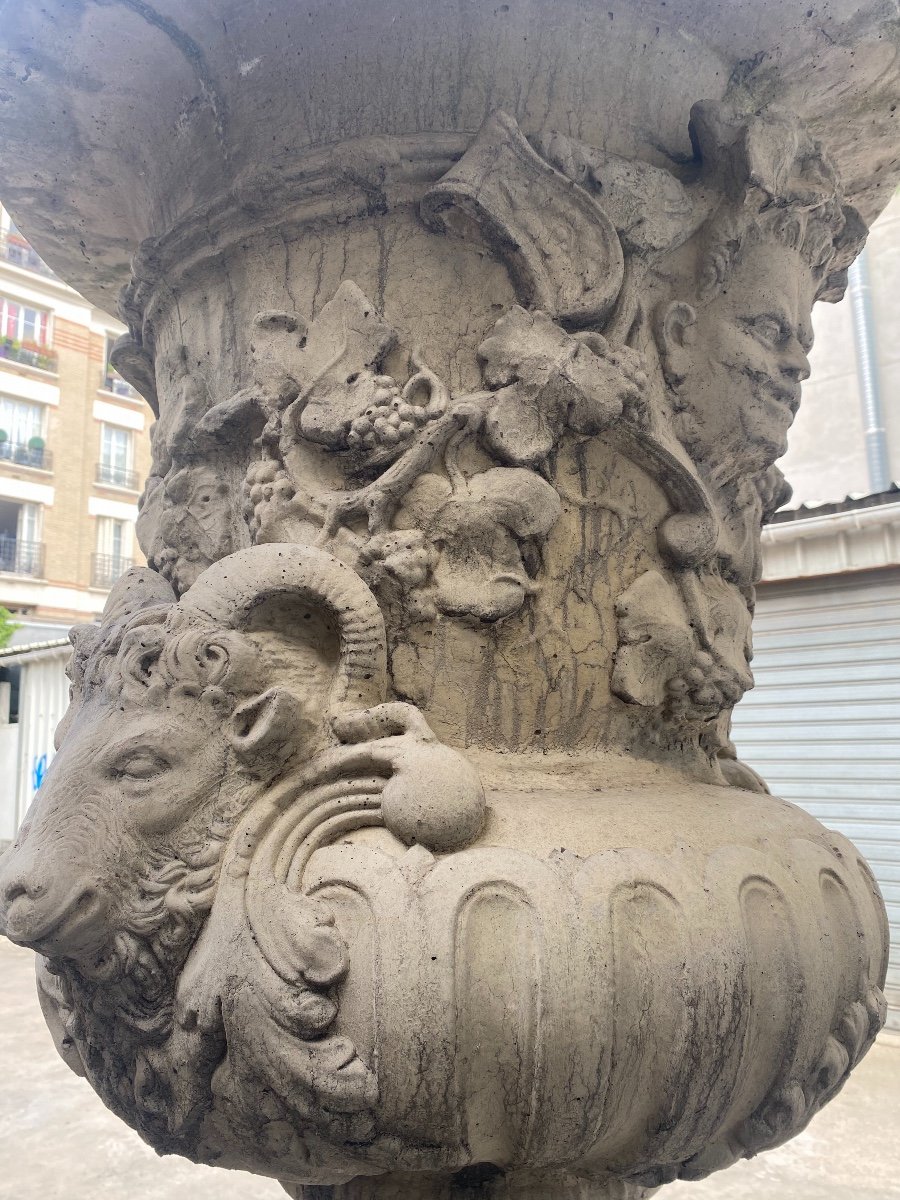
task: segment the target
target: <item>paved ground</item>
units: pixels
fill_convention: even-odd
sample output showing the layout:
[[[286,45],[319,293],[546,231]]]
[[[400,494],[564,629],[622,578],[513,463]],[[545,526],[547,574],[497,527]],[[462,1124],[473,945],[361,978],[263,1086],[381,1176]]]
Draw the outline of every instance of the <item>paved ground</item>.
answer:
[[[40,1014],[32,980],[32,955],[0,938],[0,1199],[5,1200],[276,1200],[286,1195],[274,1182],[158,1156],[104,1108],[87,1083],[71,1074],[57,1056]],[[667,1200],[900,1200],[900,1037],[878,1042],[839,1097],[814,1121],[810,1129],[787,1146],[697,1184],[676,1184],[659,1193]]]

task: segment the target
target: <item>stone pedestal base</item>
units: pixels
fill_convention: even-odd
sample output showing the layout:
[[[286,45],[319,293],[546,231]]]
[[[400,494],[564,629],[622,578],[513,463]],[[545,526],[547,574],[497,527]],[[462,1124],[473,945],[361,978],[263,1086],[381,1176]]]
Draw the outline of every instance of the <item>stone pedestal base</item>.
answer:
[[[580,1179],[565,1172],[504,1172],[489,1163],[471,1167],[452,1176],[405,1173],[394,1173],[372,1178],[360,1177],[344,1185],[330,1186],[284,1186],[294,1200],[552,1200],[643,1200],[658,1191],[619,1181],[600,1182]]]

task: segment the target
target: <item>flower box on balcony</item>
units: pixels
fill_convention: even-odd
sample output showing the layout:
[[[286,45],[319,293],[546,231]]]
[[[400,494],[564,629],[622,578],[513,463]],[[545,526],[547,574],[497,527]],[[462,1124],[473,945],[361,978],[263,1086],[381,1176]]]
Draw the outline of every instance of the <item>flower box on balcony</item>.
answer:
[[[0,357],[26,365],[47,371],[56,372],[58,363],[57,353],[50,347],[28,340],[21,341],[13,338],[5,337],[0,339]]]

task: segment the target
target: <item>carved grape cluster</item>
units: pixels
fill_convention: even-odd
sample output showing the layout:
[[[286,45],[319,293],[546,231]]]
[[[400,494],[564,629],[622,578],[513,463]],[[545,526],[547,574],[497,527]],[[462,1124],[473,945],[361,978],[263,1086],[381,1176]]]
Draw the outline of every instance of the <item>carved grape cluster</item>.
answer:
[[[362,415],[352,420],[347,437],[347,447],[357,451],[376,450],[390,450],[411,440],[417,431],[434,415],[425,407],[410,402],[404,398],[392,377],[383,375],[373,378],[376,388],[370,405]]]
[[[248,468],[243,485],[244,499],[244,516],[254,538],[258,535],[261,522],[260,518],[261,508],[274,500],[280,500],[286,503],[294,498],[295,488],[284,468],[276,461],[269,459],[264,459],[252,463]]]
[[[370,538],[360,551],[359,562],[360,572],[382,602],[390,602],[392,592],[399,586],[408,620],[430,619],[436,615],[431,589],[432,575],[437,559],[437,553],[422,531],[414,528],[378,534]]]
[[[705,720],[740,700],[746,688],[733,668],[719,662],[708,651],[698,650],[694,656],[691,666],[667,680],[668,708],[671,713],[687,720]]]
[[[392,575],[408,589],[420,588],[427,582],[436,556],[435,551],[420,530],[408,529],[379,534],[369,539],[360,554],[360,562],[363,567],[381,568]]]

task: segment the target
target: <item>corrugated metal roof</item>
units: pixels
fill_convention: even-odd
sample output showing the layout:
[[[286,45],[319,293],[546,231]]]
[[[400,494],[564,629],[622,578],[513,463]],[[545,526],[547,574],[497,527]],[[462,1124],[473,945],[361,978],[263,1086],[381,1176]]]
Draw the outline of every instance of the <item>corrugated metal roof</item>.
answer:
[[[72,624],[71,621],[38,621],[15,612],[13,619],[17,626],[5,647],[17,648],[37,642],[67,637]]]
[[[25,645],[11,646],[0,648],[0,660],[8,661],[37,652],[66,647],[70,649],[71,645],[68,638],[63,638],[30,643]]]
[[[814,501],[805,502],[796,509],[783,509],[774,514],[769,523],[775,524],[823,516],[830,514],[876,507],[880,505],[894,503],[900,498],[900,483],[892,482],[889,488],[882,492],[868,494],[850,493],[843,500],[819,503]]]

